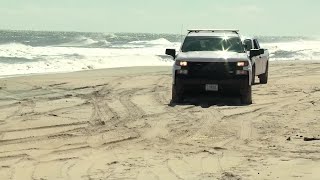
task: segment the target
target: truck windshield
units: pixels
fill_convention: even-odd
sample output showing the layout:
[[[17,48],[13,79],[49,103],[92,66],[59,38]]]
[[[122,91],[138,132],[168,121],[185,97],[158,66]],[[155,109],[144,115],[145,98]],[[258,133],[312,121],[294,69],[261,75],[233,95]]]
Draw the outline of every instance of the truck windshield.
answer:
[[[244,52],[244,47],[240,38],[238,37],[209,37],[193,36],[189,36],[188,38],[187,36],[182,46],[182,52],[199,51],[226,51],[242,53]]]

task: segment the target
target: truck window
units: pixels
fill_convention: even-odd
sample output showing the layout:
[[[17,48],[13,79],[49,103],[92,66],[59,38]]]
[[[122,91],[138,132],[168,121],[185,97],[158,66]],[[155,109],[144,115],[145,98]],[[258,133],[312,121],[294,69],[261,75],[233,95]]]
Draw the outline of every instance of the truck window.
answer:
[[[247,39],[243,41],[245,42],[244,43],[246,47],[247,52],[248,51],[252,49],[253,49],[252,44],[252,43],[251,39]]]
[[[188,38],[187,36],[182,46],[182,52],[199,51],[226,51],[242,53],[244,52],[244,47],[240,38],[238,37],[230,37],[226,39],[225,37],[210,37],[194,36],[189,36]]]
[[[255,38],[254,40],[254,49],[260,49],[260,46],[257,40]]]

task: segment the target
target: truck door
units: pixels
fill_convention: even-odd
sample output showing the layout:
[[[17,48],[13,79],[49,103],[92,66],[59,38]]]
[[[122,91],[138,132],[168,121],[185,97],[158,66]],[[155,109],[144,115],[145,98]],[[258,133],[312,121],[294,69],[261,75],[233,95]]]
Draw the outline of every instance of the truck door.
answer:
[[[263,55],[258,55],[260,56],[255,57],[256,71],[256,75],[259,75],[263,73],[264,72],[263,69]],[[260,49],[260,46],[257,40],[255,39],[254,38],[253,43],[254,49]]]

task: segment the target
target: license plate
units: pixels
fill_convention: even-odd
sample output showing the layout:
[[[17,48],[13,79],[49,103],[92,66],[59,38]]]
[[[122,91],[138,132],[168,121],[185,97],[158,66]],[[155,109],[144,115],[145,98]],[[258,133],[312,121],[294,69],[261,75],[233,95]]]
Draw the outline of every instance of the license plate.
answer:
[[[206,84],[205,86],[205,90],[208,91],[218,91],[218,85],[216,84]]]

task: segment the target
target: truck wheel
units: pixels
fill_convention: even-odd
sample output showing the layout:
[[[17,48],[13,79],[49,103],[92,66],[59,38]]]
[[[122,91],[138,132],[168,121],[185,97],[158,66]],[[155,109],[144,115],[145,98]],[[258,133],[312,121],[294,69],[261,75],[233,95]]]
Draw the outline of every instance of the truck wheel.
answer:
[[[268,75],[269,63],[267,63],[266,70],[267,71],[263,74],[259,76],[260,84],[267,84],[268,80]]]
[[[172,87],[172,101],[170,102],[175,103],[181,103],[183,100],[183,87],[182,89],[181,85],[175,84]]]
[[[252,86],[248,86],[241,94],[241,103],[247,105],[248,105],[252,104]]]
[[[255,78],[256,72],[255,68],[256,70],[255,66],[256,65],[252,66],[252,80],[251,85],[254,85],[255,83]]]

